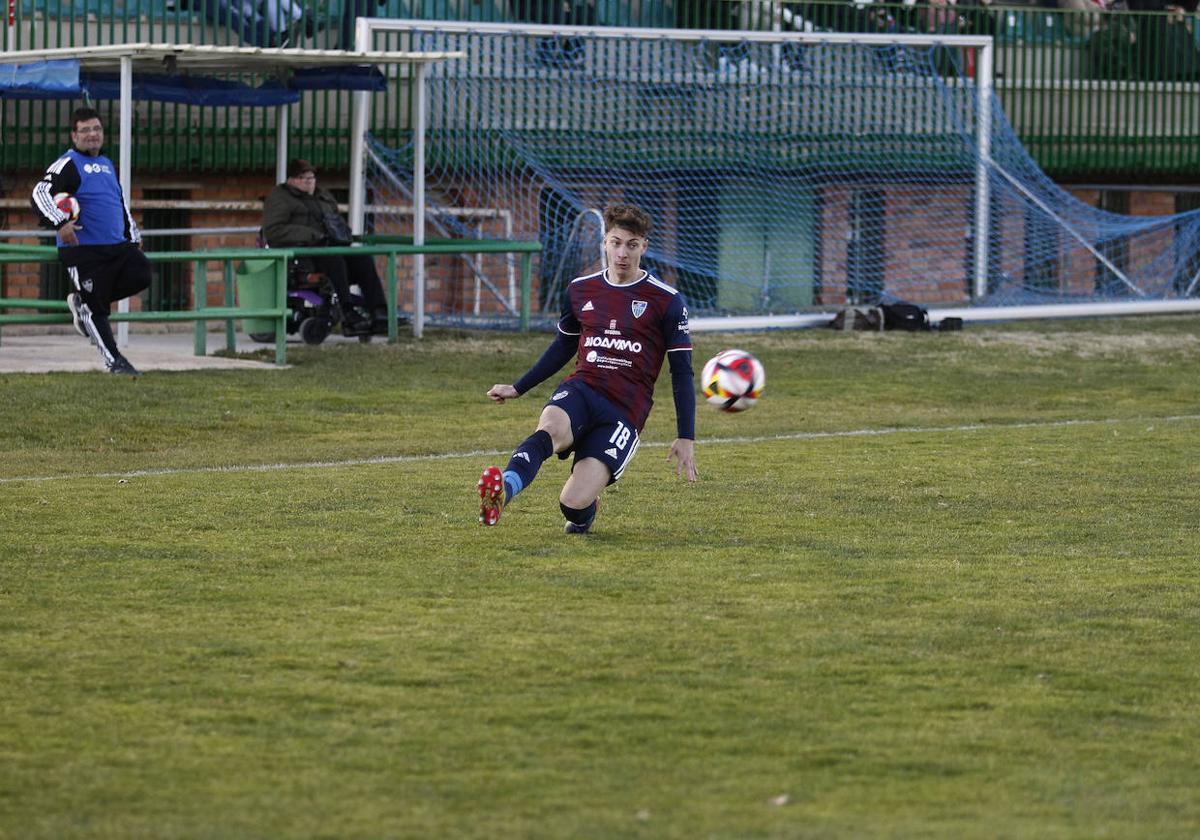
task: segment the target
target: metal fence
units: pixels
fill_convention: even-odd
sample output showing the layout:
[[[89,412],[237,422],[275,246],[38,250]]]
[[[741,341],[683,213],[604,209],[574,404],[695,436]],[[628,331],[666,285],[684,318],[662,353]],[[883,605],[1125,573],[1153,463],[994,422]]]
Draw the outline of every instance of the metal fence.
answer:
[[[288,0],[257,4],[212,0],[17,0],[12,24],[4,30],[5,50],[148,41],[323,48],[350,46],[357,16],[451,20],[516,21],[587,25],[756,30],[813,29],[862,32],[930,32],[989,34],[996,38],[996,83],[1000,99],[1019,136],[1042,167],[1055,176],[1193,178],[1200,163],[1200,27],[1194,15],[1116,11],[1078,12],[1029,6],[857,3],[828,0],[794,3],[747,0],[345,0],[302,4]],[[212,108],[142,101],[137,104],[134,157],[141,171],[261,171],[274,166],[274,110],[243,107]],[[73,101],[4,101],[0,170],[38,169],[66,144],[66,121]],[[345,168],[349,157],[345,128],[349,112],[349,94],[309,91],[291,110],[291,149],[325,168]],[[399,89],[374,113],[374,131],[395,139],[407,129],[407,102]],[[97,103],[108,122],[115,120],[115,102]],[[973,55],[962,55],[958,66],[971,73]],[[268,14],[239,15],[244,8],[266,9]]]

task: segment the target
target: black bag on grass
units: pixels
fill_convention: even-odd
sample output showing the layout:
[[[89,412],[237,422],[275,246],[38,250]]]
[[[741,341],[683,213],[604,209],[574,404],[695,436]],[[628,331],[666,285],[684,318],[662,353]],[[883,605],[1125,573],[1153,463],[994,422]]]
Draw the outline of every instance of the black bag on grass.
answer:
[[[865,330],[882,331],[884,327],[884,315],[881,307],[847,307],[838,312],[830,323],[830,328],[843,331],[858,330]]]
[[[829,326],[834,329],[843,330],[866,330],[879,331],[888,330],[921,331],[931,329],[927,310],[914,304],[904,303],[893,303],[867,307],[848,307],[838,312]]]
[[[919,306],[908,303],[895,303],[891,304],[884,304],[878,307],[882,310],[885,330],[921,331],[930,329],[927,310]]]

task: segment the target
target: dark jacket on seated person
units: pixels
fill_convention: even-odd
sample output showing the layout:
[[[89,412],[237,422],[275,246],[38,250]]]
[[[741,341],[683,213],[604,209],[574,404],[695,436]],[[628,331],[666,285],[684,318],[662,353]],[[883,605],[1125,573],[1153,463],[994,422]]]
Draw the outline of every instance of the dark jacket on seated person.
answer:
[[[314,247],[326,244],[327,235],[323,219],[326,213],[339,214],[337,202],[329,191],[318,187],[311,195],[285,182],[276,186],[264,199],[263,234],[270,247]]]
[[[334,244],[350,244],[350,232],[339,212],[337,202],[329,191],[316,186],[316,171],[307,160],[295,159],[289,163],[286,182],[276,186],[265,198],[262,231],[268,246],[278,248],[319,247]],[[343,333],[350,331],[361,335],[372,330],[371,318],[386,331],[387,306],[373,256],[366,254],[319,254],[306,258],[317,272],[326,277],[336,293],[343,315]],[[357,284],[361,293],[361,304],[351,294],[351,284]]]

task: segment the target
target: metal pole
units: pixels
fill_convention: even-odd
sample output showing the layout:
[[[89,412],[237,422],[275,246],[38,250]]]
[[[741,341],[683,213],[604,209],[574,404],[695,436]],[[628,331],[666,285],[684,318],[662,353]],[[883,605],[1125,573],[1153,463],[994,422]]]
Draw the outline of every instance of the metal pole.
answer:
[[[975,269],[973,299],[980,300],[987,294],[989,261],[990,195],[989,177],[993,87],[992,83],[994,43],[989,39],[988,45],[978,48],[978,58],[975,69],[975,80],[977,96],[977,138],[976,193],[974,243],[974,265]]]
[[[132,132],[133,113],[132,100],[132,56],[126,55],[120,59],[119,156],[118,168],[120,185],[127,213],[130,212],[131,200]],[[128,343],[128,322],[122,321],[118,323],[116,339],[119,347],[126,347]],[[118,312],[125,313],[129,311],[129,299],[124,297],[118,304]]]
[[[365,186],[364,155],[365,137],[368,129],[369,93],[360,91],[352,94],[352,127],[350,143],[350,187],[348,213],[352,234],[361,235],[364,229]]]
[[[350,188],[348,214],[352,233],[360,236],[364,230],[365,187],[364,154],[365,140],[368,129],[370,105],[369,94],[363,90],[352,94],[352,125],[350,143]],[[357,51],[366,51],[370,40],[370,19],[360,17],[356,22],[355,46]]]
[[[420,246],[425,245],[425,143],[426,121],[426,86],[427,64],[418,62],[414,68],[412,95],[414,113],[413,142],[414,153],[413,172],[413,194],[414,212],[413,245]],[[415,255],[413,270],[414,282],[414,311],[412,320],[414,337],[420,339],[423,335],[425,308],[425,255],[420,253]]]
[[[9,52],[16,51],[17,47],[15,38],[16,34],[15,22],[16,6],[16,0],[8,0],[7,7],[7,20],[6,39],[3,52]],[[3,133],[4,112],[3,103],[0,101],[0,134]]]
[[[397,297],[397,267],[398,255],[394,252],[387,255],[387,285],[386,290],[388,314],[388,343],[395,344],[398,340],[397,309],[398,304]]]
[[[277,109],[276,144],[277,151],[276,170],[276,184],[280,184],[287,180],[287,164],[289,157],[288,143],[290,115],[289,105],[284,104]]]
[[[224,264],[224,307],[233,309],[236,305],[235,296],[233,263],[231,259],[225,259]],[[232,317],[226,320],[226,349],[231,353],[236,352],[236,340],[235,321]]]
[[[519,323],[519,332],[526,333],[529,329],[529,319],[531,308],[532,264],[532,253],[524,251],[521,255],[521,305]]]
[[[199,259],[194,263],[193,286],[193,309],[198,315],[206,308],[207,276],[206,261]],[[194,356],[207,356],[206,341],[207,322],[198,316],[193,324]]]

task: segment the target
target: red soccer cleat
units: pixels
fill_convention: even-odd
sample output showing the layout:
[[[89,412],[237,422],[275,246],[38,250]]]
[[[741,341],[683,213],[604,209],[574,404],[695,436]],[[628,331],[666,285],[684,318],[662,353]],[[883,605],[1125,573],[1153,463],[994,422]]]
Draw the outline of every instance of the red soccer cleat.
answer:
[[[486,526],[494,526],[498,521],[505,502],[505,486],[501,470],[495,466],[490,466],[484,469],[478,482],[479,494],[481,499],[479,521]]]

